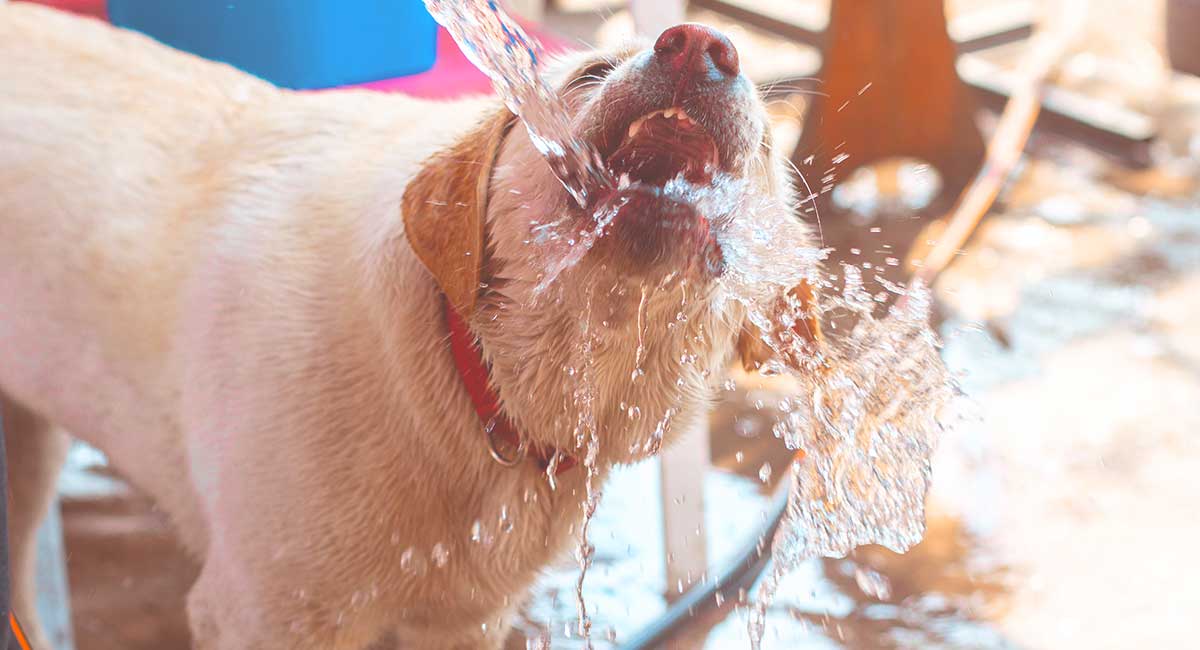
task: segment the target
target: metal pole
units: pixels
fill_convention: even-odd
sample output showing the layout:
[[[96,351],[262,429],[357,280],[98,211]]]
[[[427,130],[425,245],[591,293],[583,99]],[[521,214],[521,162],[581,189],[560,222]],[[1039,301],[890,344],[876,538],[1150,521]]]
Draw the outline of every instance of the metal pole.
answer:
[[[11,609],[11,592],[9,562],[7,523],[7,513],[8,493],[5,457],[6,440],[4,432],[2,408],[0,411],[0,497],[0,531],[0,615],[5,618],[0,624],[0,648],[9,649],[11,642],[11,630],[7,619]],[[1,5],[5,0],[0,0]]]

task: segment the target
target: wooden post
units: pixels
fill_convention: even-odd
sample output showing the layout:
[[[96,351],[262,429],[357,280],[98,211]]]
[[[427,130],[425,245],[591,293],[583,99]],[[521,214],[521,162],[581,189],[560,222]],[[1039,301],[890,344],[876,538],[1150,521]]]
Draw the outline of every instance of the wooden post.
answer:
[[[698,583],[708,569],[704,515],[704,482],[710,466],[710,447],[708,421],[704,421],[675,444],[667,448],[660,456],[661,493],[664,522],[664,541],[667,590],[666,595],[669,602],[676,599],[694,583]]]
[[[856,169],[892,157],[918,158],[931,164],[942,177],[942,196],[952,202],[972,180],[984,157],[985,143],[974,121],[975,107],[973,97],[956,72],[957,47],[948,34],[942,0],[833,0],[824,47],[821,93],[812,97],[801,141],[792,159],[815,191],[845,179]],[[829,204],[827,192],[821,204]]]
[[[48,513],[38,531],[37,540],[37,596],[36,601],[39,618],[43,625],[49,643],[57,650],[70,650],[74,648],[69,601],[69,591],[66,573],[66,561],[59,499],[56,497],[52,502]]]

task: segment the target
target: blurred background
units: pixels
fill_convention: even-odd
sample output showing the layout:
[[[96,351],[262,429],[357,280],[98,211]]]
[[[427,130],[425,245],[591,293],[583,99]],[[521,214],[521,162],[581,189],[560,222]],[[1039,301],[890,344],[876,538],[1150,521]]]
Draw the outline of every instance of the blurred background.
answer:
[[[937,277],[934,321],[945,342],[944,355],[966,393],[956,427],[941,442],[929,501],[927,540],[904,556],[868,547],[843,560],[814,560],[788,578],[768,615],[766,648],[1195,648],[1200,585],[1192,554],[1200,521],[1200,76],[1200,0],[1083,0],[1061,14],[1058,3],[1009,0],[554,0],[514,0],[511,5],[552,50],[614,44],[688,19],[717,26],[737,44],[744,71],[764,88],[781,146],[815,195],[799,216],[819,225],[834,270],[852,263],[878,288],[907,281],[920,268],[962,192],[974,183],[1006,102],[1016,93],[1041,106],[1031,138],[1009,143],[1019,155],[991,209]],[[736,376],[707,426],[659,459],[617,472],[591,530],[598,554],[585,584],[598,647],[747,648],[744,604],[762,571],[762,539],[775,517],[790,455],[771,431],[787,381]],[[79,446],[64,473],[57,518],[44,531],[45,605],[63,650],[157,650],[189,647],[183,597],[195,574],[152,505],[107,471],[99,453]],[[517,627],[530,639],[550,638],[555,648],[582,647],[574,633],[576,564],[570,557],[541,580]],[[430,97],[488,90],[442,33],[430,69],[413,75],[338,80]],[[1056,50],[1044,84],[1029,85],[1029,56],[1046,45]],[[48,3],[103,19],[112,13],[103,1],[55,0]]]

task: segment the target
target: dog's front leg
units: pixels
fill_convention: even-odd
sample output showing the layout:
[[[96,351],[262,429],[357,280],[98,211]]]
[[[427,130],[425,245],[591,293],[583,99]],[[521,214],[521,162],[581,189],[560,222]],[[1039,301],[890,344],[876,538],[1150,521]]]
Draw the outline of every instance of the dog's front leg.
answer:
[[[504,647],[512,628],[511,622],[516,610],[509,610],[490,617],[491,623],[474,625],[460,620],[446,620],[444,625],[404,626],[398,627],[396,635],[397,640],[396,649],[419,648],[433,650],[499,650]]]
[[[188,596],[188,610],[194,650],[368,650],[382,636],[383,630],[369,612],[336,610],[321,594],[287,588],[278,575],[268,576],[257,573],[253,567],[238,567],[210,551],[200,575]],[[276,589],[266,589],[267,585],[274,585]]]

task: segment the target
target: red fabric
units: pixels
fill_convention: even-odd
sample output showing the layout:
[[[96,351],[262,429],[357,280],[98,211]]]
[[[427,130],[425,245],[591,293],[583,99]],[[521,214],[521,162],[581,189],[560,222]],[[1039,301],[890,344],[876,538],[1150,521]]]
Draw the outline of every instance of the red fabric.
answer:
[[[485,429],[485,436],[489,429],[493,437],[515,448],[521,444],[521,437],[509,419],[502,413],[498,395],[491,386],[489,372],[478,344],[461,317],[448,301],[444,301],[446,319],[450,335],[451,349],[459,375],[468,391],[478,417]],[[544,471],[549,467],[556,450],[529,445],[528,453]],[[559,475],[577,466],[576,458],[564,454],[560,456],[555,475]]]
[[[20,1],[29,1],[77,14],[88,15],[107,20],[107,0],[17,0]]]

